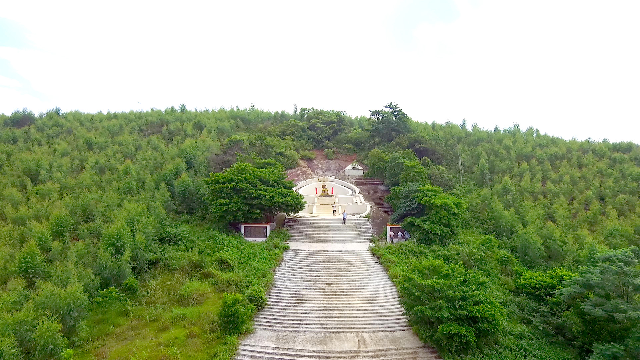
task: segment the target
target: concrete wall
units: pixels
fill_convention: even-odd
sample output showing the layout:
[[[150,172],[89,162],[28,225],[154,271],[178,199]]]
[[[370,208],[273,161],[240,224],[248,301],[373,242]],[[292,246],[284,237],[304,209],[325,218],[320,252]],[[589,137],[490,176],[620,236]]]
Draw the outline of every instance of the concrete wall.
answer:
[[[362,214],[367,212],[368,208],[369,207],[365,204],[344,204],[346,205],[341,205],[342,209],[346,210],[347,214]]]
[[[345,169],[345,175],[350,176],[363,176],[364,172],[364,170],[360,169]]]
[[[332,194],[332,187],[333,189],[333,195],[350,195],[354,192],[352,190],[342,185],[332,181],[327,182],[314,182],[299,188],[297,191],[303,195],[316,196],[316,188],[317,190],[317,194],[320,195],[322,191],[322,184],[325,184],[330,195]]]

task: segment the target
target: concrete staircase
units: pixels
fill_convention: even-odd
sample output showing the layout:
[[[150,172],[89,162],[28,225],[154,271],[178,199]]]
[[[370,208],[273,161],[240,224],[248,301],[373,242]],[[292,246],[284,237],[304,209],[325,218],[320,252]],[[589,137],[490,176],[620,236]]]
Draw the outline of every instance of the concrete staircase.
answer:
[[[254,359],[439,359],[435,351],[424,346],[410,329],[398,299],[396,289],[384,270],[368,249],[372,231],[367,219],[347,218],[347,224],[343,226],[341,217],[302,218],[287,222],[291,234],[290,249],[285,253],[283,262],[276,271],[274,285],[269,294],[267,306],[255,318],[255,331],[243,340],[236,356],[237,360]]]
[[[372,234],[372,229],[370,224],[367,219],[361,218],[348,219],[347,224],[342,225],[342,215],[332,217],[308,218],[297,219],[288,221],[287,225],[291,236],[290,242],[293,243],[301,242],[306,243],[364,243],[368,245]]]

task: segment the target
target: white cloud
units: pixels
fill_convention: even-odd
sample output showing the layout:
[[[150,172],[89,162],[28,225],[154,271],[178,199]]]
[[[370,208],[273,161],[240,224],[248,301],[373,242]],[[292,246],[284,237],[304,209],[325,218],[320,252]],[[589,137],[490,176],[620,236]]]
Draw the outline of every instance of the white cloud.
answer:
[[[634,44],[640,25],[635,19],[640,6],[633,2],[554,1],[524,2],[455,0],[460,16],[453,22],[424,22],[414,27],[411,39],[399,39],[393,30],[397,1],[327,1],[319,3],[293,1],[175,2],[13,2],[3,9],[3,15],[27,27],[34,48],[27,50],[0,48],[0,53],[42,98],[37,101],[31,96],[7,98],[0,109],[28,107],[37,112],[57,105],[66,110],[96,111],[159,108],[185,103],[189,108],[213,108],[238,105],[291,111],[294,106],[344,110],[353,115],[363,115],[393,100],[417,121],[459,122],[464,118],[485,128],[508,127],[516,123],[567,138],[603,138],[640,141],[640,109],[635,105],[640,94],[640,53]]]
[[[18,81],[17,80],[6,77],[0,75],[0,87],[14,88],[18,88],[21,87],[21,83]]]

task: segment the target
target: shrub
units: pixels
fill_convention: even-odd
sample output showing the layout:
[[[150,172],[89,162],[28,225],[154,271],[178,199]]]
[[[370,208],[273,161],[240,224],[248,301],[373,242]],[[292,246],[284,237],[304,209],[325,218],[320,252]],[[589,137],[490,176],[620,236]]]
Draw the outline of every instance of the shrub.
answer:
[[[239,335],[246,332],[250,329],[252,317],[255,310],[254,306],[248,302],[244,296],[240,294],[231,294],[227,293],[223,295],[222,305],[219,316],[219,326],[222,333],[226,335]]]
[[[49,222],[49,229],[52,239],[55,240],[61,241],[66,239],[72,230],[73,226],[73,220],[67,211],[63,211],[61,212],[57,212],[52,215]]]
[[[324,152],[325,157],[329,160],[331,160],[335,159],[335,151],[332,149],[325,149]]]
[[[41,251],[45,253],[51,250],[52,244],[52,236],[49,228],[37,222],[32,221],[28,223],[29,232],[31,236],[35,241]]]
[[[14,276],[16,271],[15,262],[15,250],[7,246],[0,246],[0,285],[4,285],[6,283]]]
[[[226,252],[217,252],[213,257],[212,261],[215,267],[221,271],[225,271],[226,272],[234,270],[235,265],[234,265],[236,261],[233,259],[232,255]]]
[[[158,236],[158,241],[164,244],[176,244],[185,241],[189,239],[189,232],[187,227],[182,225],[169,225],[164,227]]]
[[[43,257],[39,250],[34,240],[26,243],[17,257],[17,273],[25,280],[27,287],[32,288],[34,287],[37,280],[44,278],[47,274],[47,266]]]
[[[38,360],[61,359],[67,350],[68,341],[60,334],[61,325],[46,318],[42,318],[39,322],[34,335],[35,344],[34,342],[35,351],[32,358]]]
[[[109,252],[102,248],[98,250],[97,258],[93,265],[93,272],[100,280],[100,288],[105,289],[114,286],[119,287],[125,280],[131,276],[131,267],[129,263],[129,258],[128,253],[124,256],[120,258],[114,258],[110,256]]]
[[[475,331],[470,327],[453,323],[446,323],[439,326],[435,336],[442,345],[448,348],[448,352],[455,354],[462,353],[475,346],[476,342]]]
[[[129,296],[135,296],[138,294],[139,290],[139,284],[138,280],[134,277],[130,276],[122,283],[121,288],[124,293]]]
[[[462,220],[463,214],[466,208],[466,204],[460,199],[452,195],[444,193],[441,188],[429,185],[425,185],[418,188],[412,197],[419,203],[424,206],[424,216],[418,217],[408,217],[403,223],[403,227],[408,230],[411,235],[417,241],[426,245],[433,244],[438,244],[445,245],[453,241],[457,236],[459,231],[462,227]]]
[[[307,160],[311,160],[315,159],[316,156],[315,152],[306,150],[302,150],[304,151],[300,151],[299,155],[301,159]]]
[[[31,353],[34,349],[34,336],[38,323],[38,315],[31,304],[28,304],[20,310],[9,315],[0,313],[0,327],[5,328],[7,332],[12,334],[18,346],[22,351],[24,353]]]
[[[130,247],[132,241],[130,232],[128,228],[125,224],[121,222],[113,225],[104,231],[101,241],[105,248],[108,249],[111,255],[116,258],[121,258]]]
[[[544,303],[553,298],[557,290],[561,289],[564,281],[568,280],[576,276],[574,274],[562,268],[557,268],[552,270],[543,272],[526,270],[515,282],[515,287],[518,292],[525,295],[539,303]]]
[[[21,350],[19,348],[17,343],[15,339],[12,335],[6,335],[4,336],[0,336],[0,359],[7,360],[19,360],[23,359]]]
[[[8,312],[17,311],[21,309],[30,297],[30,293],[25,287],[25,283],[23,279],[19,278],[15,278],[7,283],[6,287],[6,291],[0,293],[0,311],[4,311]]]
[[[496,340],[503,326],[505,310],[497,300],[497,294],[493,291],[488,279],[481,275],[480,271],[468,270],[457,264],[448,264],[439,259],[418,259],[402,264],[403,270],[394,269],[390,271],[396,282],[411,322],[417,329],[419,336],[435,345],[441,352],[459,355],[473,350],[481,343],[490,343]],[[386,266],[390,263],[387,259],[383,259]]]
[[[62,333],[70,339],[77,334],[78,329],[86,314],[89,301],[80,284],[74,284],[63,289],[55,286],[49,283],[45,283],[38,291],[34,300],[35,308],[45,313],[51,314],[60,321]]]
[[[265,290],[262,287],[254,286],[248,289],[245,295],[247,299],[257,310],[261,310],[266,306],[267,302],[267,298]]]

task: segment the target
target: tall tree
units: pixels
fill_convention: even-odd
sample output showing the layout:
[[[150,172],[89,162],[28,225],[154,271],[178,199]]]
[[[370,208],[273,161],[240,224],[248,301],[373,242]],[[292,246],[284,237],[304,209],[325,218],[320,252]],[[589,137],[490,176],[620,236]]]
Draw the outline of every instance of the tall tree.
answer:
[[[410,125],[412,120],[410,118],[397,104],[389,103],[383,109],[370,111],[371,132],[374,138],[384,142],[392,142],[397,136],[408,134],[411,130]]]
[[[285,179],[286,175],[282,166],[272,162],[267,166],[260,168],[248,163],[237,163],[220,173],[212,173],[206,181],[208,189],[209,212],[218,220],[229,223],[244,222],[253,222],[263,220],[271,220],[278,212],[295,213],[301,211],[304,207],[304,197],[292,190],[294,183]]]

